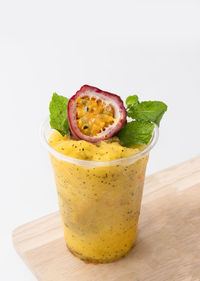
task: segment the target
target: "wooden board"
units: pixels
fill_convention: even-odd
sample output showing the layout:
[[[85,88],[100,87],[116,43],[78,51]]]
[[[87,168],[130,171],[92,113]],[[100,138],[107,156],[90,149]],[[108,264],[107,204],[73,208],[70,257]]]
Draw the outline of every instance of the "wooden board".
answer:
[[[96,265],[86,264],[73,256],[65,247],[59,214],[54,213],[19,227],[13,231],[13,240],[16,250],[39,280],[44,281],[158,281],[200,281],[200,157],[194,159],[162,171],[148,177],[145,183],[144,195],[141,214],[140,217],[138,238],[135,246],[128,256],[119,261],[113,263]]]

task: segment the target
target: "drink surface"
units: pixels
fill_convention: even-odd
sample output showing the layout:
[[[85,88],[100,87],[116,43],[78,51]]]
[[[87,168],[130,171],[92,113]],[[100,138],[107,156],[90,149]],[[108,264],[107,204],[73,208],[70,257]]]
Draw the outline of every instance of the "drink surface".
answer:
[[[127,254],[134,244],[136,238],[138,221],[140,209],[146,166],[148,159],[148,155],[140,159],[133,163],[128,162],[114,166],[82,166],[61,160],[50,154],[56,181],[60,210],[63,223],[64,233],[66,244],[73,254],[86,261],[91,262],[99,262],[104,263],[116,260]],[[49,139],[49,144],[56,150],[61,153],[77,159],[99,161],[106,161],[118,159],[130,156],[140,151],[144,147],[138,146],[130,148],[124,147],[120,145],[117,139],[113,139],[94,144],[81,140],[74,140],[67,136],[62,136],[57,132],[53,132]]]
[[[75,140],[68,136],[67,135],[63,136],[57,131],[54,131],[50,136],[48,141],[51,146],[57,151],[65,155],[75,158],[83,160],[100,161],[107,161],[124,158],[132,155],[137,153],[145,147],[140,145],[135,145],[130,148],[129,147],[121,146],[117,137],[110,138],[109,140],[99,142],[99,143],[95,144],[82,140]]]

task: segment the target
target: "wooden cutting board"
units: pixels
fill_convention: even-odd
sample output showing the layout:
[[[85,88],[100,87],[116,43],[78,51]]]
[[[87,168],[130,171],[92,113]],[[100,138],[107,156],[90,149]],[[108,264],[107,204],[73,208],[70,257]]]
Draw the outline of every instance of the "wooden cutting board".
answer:
[[[13,239],[14,245],[17,251],[38,279],[42,281],[180,281],[200,281],[200,157],[194,159],[162,171],[150,176],[146,179],[142,209],[140,217],[138,238],[135,246],[128,256],[119,261],[113,263],[96,265],[90,264],[86,264],[73,256],[67,249],[64,242],[60,218],[58,213],[54,213],[19,227],[13,231]]]

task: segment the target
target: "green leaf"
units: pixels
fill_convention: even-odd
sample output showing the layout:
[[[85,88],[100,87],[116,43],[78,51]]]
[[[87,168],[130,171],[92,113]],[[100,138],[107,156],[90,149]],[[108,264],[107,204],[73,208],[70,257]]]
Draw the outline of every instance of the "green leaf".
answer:
[[[140,103],[139,103],[132,106],[129,105],[129,107],[127,111],[127,115],[133,119],[137,120],[141,120],[153,122],[157,124],[159,127],[160,121],[162,118],[167,109],[167,105],[165,103],[158,101],[145,101]]]
[[[134,106],[134,105],[139,103],[139,100],[137,95],[131,95],[133,96],[128,96],[126,100],[126,104],[129,108],[129,106]]]
[[[118,136],[120,140],[122,145],[125,146],[129,147],[136,144],[141,145],[147,145],[150,140],[151,139],[154,128],[155,125],[153,123],[146,121],[130,121],[132,122],[128,122],[118,133],[117,136]]]
[[[58,130],[63,136],[69,133],[69,128],[67,112],[67,108],[68,102],[69,101],[66,97],[56,94],[58,93],[53,93],[52,99],[49,105],[50,117],[50,124],[51,128]]]

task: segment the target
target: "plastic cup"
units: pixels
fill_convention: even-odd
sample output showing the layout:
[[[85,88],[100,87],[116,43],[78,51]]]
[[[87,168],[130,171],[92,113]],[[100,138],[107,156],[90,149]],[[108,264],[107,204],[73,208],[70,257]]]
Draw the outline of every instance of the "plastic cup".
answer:
[[[120,159],[108,161],[89,161],[76,159],[59,153],[48,144],[48,138],[53,131],[49,125],[49,119],[42,125],[42,139],[49,152],[52,165],[54,172],[57,189],[58,198],[64,233],[64,239],[69,250],[77,257],[85,261],[95,263],[105,263],[117,260],[124,256],[130,251],[134,244],[136,239],[143,189],[146,167],[148,161],[149,153],[155,144],[158,138],[158,129],[156,125],[155,127],[151,141],[144,149],[137,153],[128,157]]]

